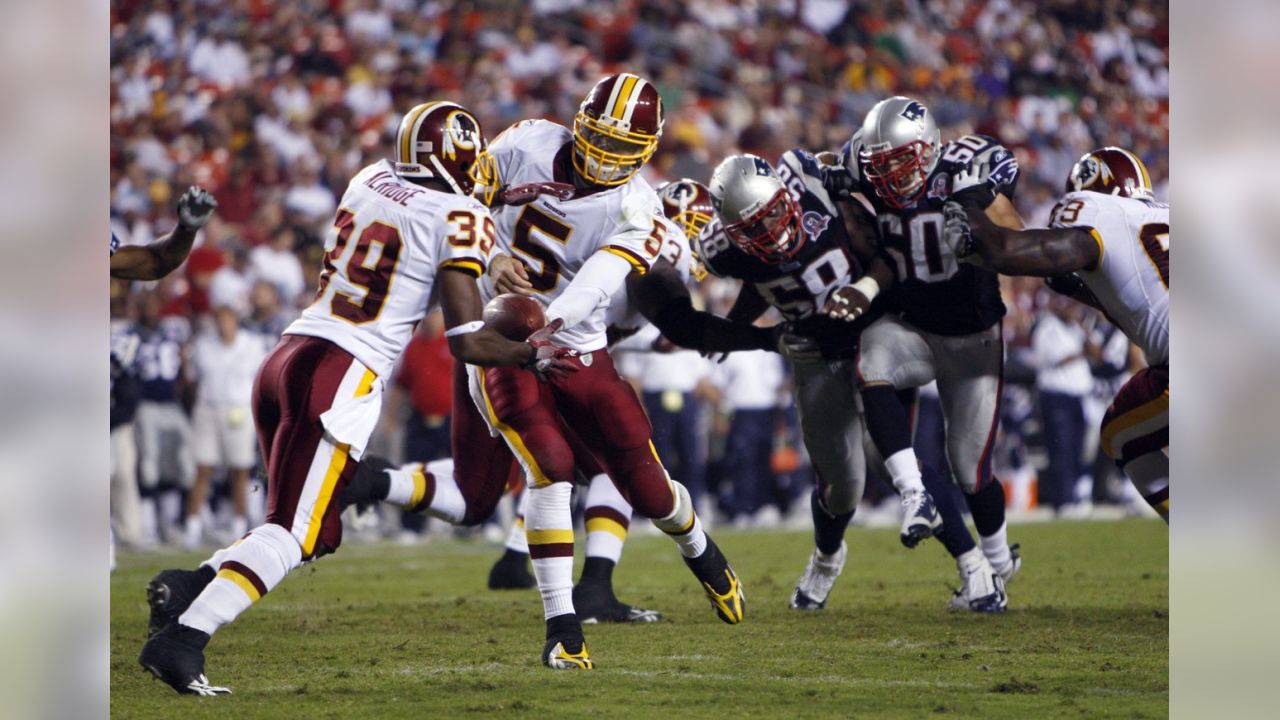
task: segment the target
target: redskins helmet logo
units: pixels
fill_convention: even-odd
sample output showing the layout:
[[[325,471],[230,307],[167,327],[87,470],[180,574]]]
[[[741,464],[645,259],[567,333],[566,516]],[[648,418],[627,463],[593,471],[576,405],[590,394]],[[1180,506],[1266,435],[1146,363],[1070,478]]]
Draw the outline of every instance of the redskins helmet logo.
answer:
[[[1101,178],[1105,181],[1102,165],[1091,155],[1080,162],[1078,168],[1076,175],[1076,182],[1078,187],[1082,188],[1086,188],[1090,187]]]
[[[663,192],[663,201],[668,205],[677,209],[678,212],[684,212],[695,198],[697,193],[696,189],[691,183],[680,181],[670,184],[672,185]]]
[[[477,149],[478,123],[470,114],[461,110],[457,110],[450,113],[446,119],[444,125],[445,132],[443,133],[441,154],[452,160],[456,159],[456,153],[457,149],[468,150],[473,150]]]

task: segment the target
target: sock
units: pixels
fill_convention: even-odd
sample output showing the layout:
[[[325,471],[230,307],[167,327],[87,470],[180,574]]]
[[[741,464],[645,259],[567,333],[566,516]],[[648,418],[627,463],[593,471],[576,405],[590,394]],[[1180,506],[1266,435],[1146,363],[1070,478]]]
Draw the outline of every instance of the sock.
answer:
[[[241,541],[227,550],[216,576],[178,619],[180,624],[212,635],[221,626],[230,622],[283,580],[285,575],[301,564],[301,548],[296,538],[280,525],[266,524],[257,528]]]
[[[924,486],[933,498],[942,520],[943,524],[935,536],[953,557],[958,558],[976,547],[974,539],[970,533],[956,502],[952,485],[933,467],[927,464],[922,467],[922,479]]]
[[[466,511],[466,503],[454,479],[452,458],[424,463],[413,463],[397,468],[388,469],[385,474],[389,477],[387,501],[412,512],[420,512],[438,518],[455,525],[461,523]]]
[[[544,603],[544,617],[548,619],[565,614],[573,614],[572,593],[573,548],[574,536],[570,502],[573,488],[569,483],[561,482],[538,488],[530,487],[527,491],[529,497],[526,510],[527,540],[534,573]]]
[[[619,562],[627,535],[632,512],[631,506],[606,474],[598,474],[591,479],[586,498],[586,509],[584,513],[586,534],[585,554],[587,559],[601,559],[613,564]]]
[[[1124,464],[1123,469],[1135,486],[1141,492],[1144,499],[1168,524],[1169,516],[1169,458],[1163,451],[1156,451],[1139,456]]]
[[[1005,523],[1005,494],[1002,484],[995,476],[991,476],[987,484],[975,493],[966,495],[966,499],[977,530],[979,535],[985,538],[999,534],[1003,535]]]
[[[674,508],[671,514],[666,517],[652,520],[653,524],[673,539],[684,557],[693,558],[700,556],[707,548],[707,537],[695,512],[692,500],[686,488],[677,481],[670,480],[675,500]]]
[[[962,576],[966,576],[981,566],[984,556],[976,547],[956,557],[956,565]]]
[[[904,494],[922,491],[924,487],[918,461],[914,451],[910,446],[896,452],[890,456],[886,457],[885,464],[892,477],[893,484],[900,494]]]
[[[1001,568],[1005,566],[1011,561],[1012,557],[1007,538],[1007,525],[1002,523],[998,530],[988,536],[980,536],[981,549],[994,568]]]
[[[529,555],[529,538],[525,538],[525,508],[529,503],[529,491],[521,492],[516,504],[516,518],[511,520],[511,529],[507,533],[507,555],[514,553],[518,555]]]
[[[854,511],[838,515],[831,514],[822,503],[819,486],[811,494],[811,513],[813,518],[815,545],[820,552],[828,556],[836,554],[839,550],[847,526],[854,515]]]

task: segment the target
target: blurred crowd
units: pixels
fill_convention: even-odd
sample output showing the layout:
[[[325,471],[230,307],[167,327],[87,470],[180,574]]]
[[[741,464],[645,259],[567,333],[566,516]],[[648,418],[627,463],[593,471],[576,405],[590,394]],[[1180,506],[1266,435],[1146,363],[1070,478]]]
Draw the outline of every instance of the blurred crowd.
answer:
[[[1108,0],[843,2],[839,0],[673,1],[534,0],[528,3],[434,0],[118,0],[111,5],[111,219],[113,232],[126,244],[144,244],[173,227],[175,195],[192,182],[214,190],[220,205],[183,269],[159,283],[112,286],[113,342],[130,362],[113,371],[136,391],[134,411],[113,411],[115,491],[142,499],[123,540],[147,544],[175,522],[192,542],[219,525],[232,532],[255,511],[255,479],[242,480],[238,411],[231,400],[244,380],[209,369],[227,346],[270,345],[315,292],[324,241],[346,182],[363,165],[387,156],[402,112],[433,97],[458,101],[478,114],[490,138],[519,118],[546,117],[569,124],[582,96],[601,75],[626,69],[656,82],[667,110],[664,137],[645,174],[653,184],[684,176],[705,181],[720,158],[742,150],[774,158],[790,147],[837,150],[877,100],[894,93],[912,94],[934,110],[945,140],[970,131],[993,135],[1016,152],[1023,170],[1015,203],[1029,225],[1043,225],[1073,161],[1091,147],[1116,143],[1141,155],[1165,199],[1168,174],[1168,11],[1165,2]],[[1075,307],[1056,307],[1038,281],[1006,279],[1008,362],[1001,461],[1026,506],[1038,501],[1069,513],[1093,500],[1117,500],[1123,486],[1095,459],[1098,407],[1129,368],[1128,352],[1105,322]],[[780,358],[762,353],[716,364],[690,360],[679,374],[646,368],[663,356],[637,356],[626,364],[658,425],[671,418],[673,438],[695,439],[663,453],[734,522],[767,524],[791,511],[809,480]],[[215,523],[198,489],[181,505],[166,488],[201,488],[226,474],[248,493],[231,492],[229,517]],[[404,402],[389,410],[437,432],[448,412],[437,405]],[[724,310],[737,291],[732,284],[711,280],[695,290],[709,308]],[[672,388],[645,380],[683,376]],[[928,393],[921,400],[922,429],[929,420]],[[408,429],[392,441],[404,453]]]

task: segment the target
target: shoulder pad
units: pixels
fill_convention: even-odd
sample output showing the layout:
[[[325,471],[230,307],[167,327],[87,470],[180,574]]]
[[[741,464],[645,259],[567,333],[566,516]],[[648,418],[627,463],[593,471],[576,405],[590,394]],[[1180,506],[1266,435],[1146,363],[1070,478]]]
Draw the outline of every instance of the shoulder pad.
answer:
[[[814,155],[802,149],[792,149],[782,155],[777,165],[778,174],[788,189],[798,200],[806,194],[816,196],[832,215],[836,213],[836,208],[830,193],[824,183],[824,176]]]
[[[700,260],[709,273],[717,277],[724,278],[733,277],[729,274],[727,264],[735,249],[724,230],[719,218],[714,218],[703,228],[696,241],[696,250]]]

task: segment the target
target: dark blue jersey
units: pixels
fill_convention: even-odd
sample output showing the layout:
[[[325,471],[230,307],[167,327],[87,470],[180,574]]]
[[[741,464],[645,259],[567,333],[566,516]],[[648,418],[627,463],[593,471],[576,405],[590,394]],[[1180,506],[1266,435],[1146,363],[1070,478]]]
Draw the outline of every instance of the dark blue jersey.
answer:
[[[187,339],[188,331],[185,320],[178,318],[164,318],[156,328],[138,327],[138,334],[141,341],[137,350],[136,369],[140,385],[140,398],[145,401],[158,402],[179,402],[179,385],[182,371],[183,347]]]
[[[801,248],[784,264],[770,264],[744,252],[731,242],[717,218],[707,225],[698,239],[699,256],[709,272],[717,276],[738,279],[751,284],[793,327],[793,332],[816,339],[824,356],[830,359],[852,358],[856,354],[858,337],[871,318],[866,315],[852,323],[822,315],[821,311],[833,292],[861,277],[864,271],[852,248],[845,224],[823,186],[815,158],[805,151],[793,150],[784,154],[775,169],[800,206],[803,235]]]
[[[991,173],[986,186],[965,190],[966,199],[972,196],[978,206],[986,208],[1000,193],[1012,199],[1017,183],[1019,170],[1011,152],[988,136],[968,135],[942,145],[938,162],[926,181],[926,192],[914,205],[904,209],[892,208],[882,201],[869,183],[856,178],[854,188],[870,201],[875,210],[880,244],[895,271],[896,283],[886,299],[887,310],[900,314],[907,322],[928,332],[951,336],[967,335],[983,331],[1000,321],[1006,310],[1000,296],[997,273],[958,261],[943,239],[943,205],[951,195],[952,176],[973,164],[988,163]]]

